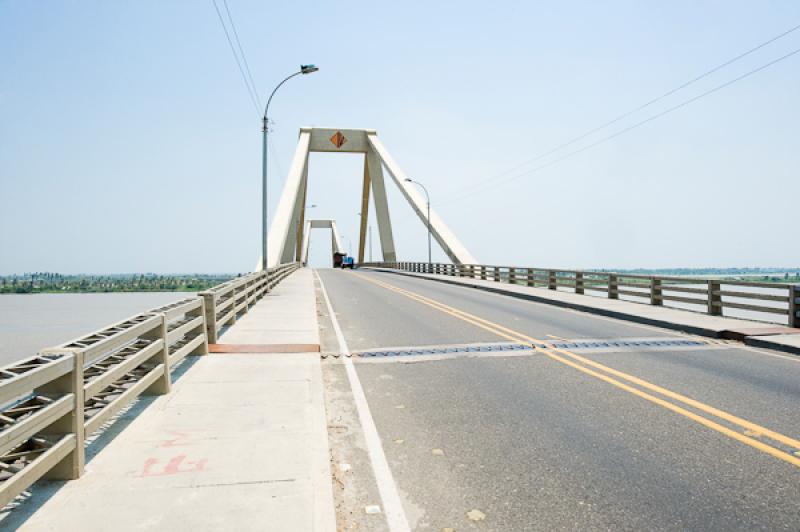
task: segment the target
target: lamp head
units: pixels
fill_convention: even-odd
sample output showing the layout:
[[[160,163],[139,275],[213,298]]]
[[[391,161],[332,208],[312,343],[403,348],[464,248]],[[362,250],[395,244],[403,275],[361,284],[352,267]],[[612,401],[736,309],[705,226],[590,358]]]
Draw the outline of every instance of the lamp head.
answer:
[[[301,73],[305,75],[311,73],[316,72],[320,69],[319,68],[312,64],[307,64],[309,65],[301,65],[300,68]]]

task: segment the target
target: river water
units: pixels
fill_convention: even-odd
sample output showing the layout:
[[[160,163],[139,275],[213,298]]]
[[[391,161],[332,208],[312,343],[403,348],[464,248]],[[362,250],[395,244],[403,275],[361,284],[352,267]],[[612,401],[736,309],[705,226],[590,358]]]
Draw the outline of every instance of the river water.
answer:
[[[151,292],[145,293],[40,294],[0,294],[0,366],[4,366],[17,360],[31,356],[41,349],[58,345],[87,334],[152,308],[195,295],[183,292]]]

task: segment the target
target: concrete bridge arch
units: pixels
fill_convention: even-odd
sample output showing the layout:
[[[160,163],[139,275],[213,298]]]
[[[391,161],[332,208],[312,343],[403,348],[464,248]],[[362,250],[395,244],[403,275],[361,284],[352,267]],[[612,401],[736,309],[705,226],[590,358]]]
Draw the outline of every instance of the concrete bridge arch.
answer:
[[[364,164],[358,256],[358,262],[363,262],[369,211],[369,200],[372,195],[377,221],[380,251],[384,261],[395,262],[397,257],[386,195],[384,175],[385,170],[424,225],[428,224],[427,212],[425,199],[411,183],[381,142],[375,130],[365,129],[341,129],[306,127],[300,129],[297,146],[275,215],[269,229],[268,240],[268,267],[295,261],[304,261],[307,243],[306,235],[308,226],[305,222],[305,207],[308,185],[308,157],[311,152],[344,153],[364,153]],[[439,216],[431,209],[430,214],[431,234],[453,263],[476,263],[475,259]]]
[[[341,239],[335,220],[329,219],[316,219],[306,221],[302,233],[303,239],[300,260],[303,265],[307,264],[309,252],[311,229],[331,229],[332,254],[344,252]]]

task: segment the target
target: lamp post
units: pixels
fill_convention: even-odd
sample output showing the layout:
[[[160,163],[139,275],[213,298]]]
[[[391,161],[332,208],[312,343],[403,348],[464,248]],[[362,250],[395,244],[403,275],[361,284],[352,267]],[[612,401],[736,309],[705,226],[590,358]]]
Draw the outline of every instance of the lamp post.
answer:
[[[427,205],[427,219],[428,241],[428,269],[430,273],[432,270],[431,247],[431,230],[430,207],[430,197],[427,190],[425,186],[420,183],[409,178],[406,178],[406,182],[413,183],[419,186],[425,192]]]
[[[267,244],[268,232],[267,188],[268,162],[267,163],[268,143],[268,112],[269,106],[273,97],[277,91],[285,82],[294,77],[301,74],[306,75],[320,70],[314,65],[301,65],[300,70],[287,77],[276,86],[266,103],[264,114],[262,118],[262,191],[262,268],[266,273],[268,282],[268,248]]]

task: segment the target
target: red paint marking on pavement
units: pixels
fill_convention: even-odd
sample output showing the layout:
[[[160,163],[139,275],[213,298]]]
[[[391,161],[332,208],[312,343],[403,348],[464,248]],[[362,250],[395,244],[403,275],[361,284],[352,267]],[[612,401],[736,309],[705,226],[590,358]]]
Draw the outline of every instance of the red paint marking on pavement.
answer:
[[[138,475],[134,475],[138,478],[143,478],[163,476],[167,476],[182,473],[206,471],[207,459],[202,459],[195,461],[188,461],[185,463],[189,468],[180,469],[187,455],[179,455],[170,459],[161,471],[154,471],[153,469],[160,461],[156,458],[149,458],[145,461],[142,472]]]

